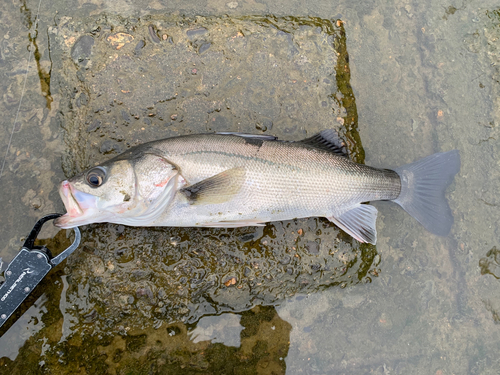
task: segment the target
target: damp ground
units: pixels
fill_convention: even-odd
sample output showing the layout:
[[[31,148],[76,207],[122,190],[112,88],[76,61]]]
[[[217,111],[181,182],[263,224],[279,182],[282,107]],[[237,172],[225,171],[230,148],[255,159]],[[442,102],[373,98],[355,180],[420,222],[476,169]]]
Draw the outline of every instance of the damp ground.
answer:
[[[464,3],[426,2],[307,2],[157,2],[103,5],[75,1],[70,12],[66,4],[41,2],[38,32],[33,29],[38,3],[9,3],[1,13],[0,67],[2,74],[2,151],[13,136],[1,181],[4,213],[0,230],[2,259],[9,262],[36,220],[45,213],[64,210],[57,193],[57,182],[142,142],[182,134],[224,130],[276,135],[283,139],[298,140],[330,126],[339,130],[357,161],[389,169],[435,152],[459,148],[463,167],[447,194],[456,220],[448,238],[432,237],[395,204],[379,202],[378,246],[361,246],[325,220],[315,218],[272,224],[263,229],[247,228],[233,230],[134,228],[103,224],[84,227],[82,247],[65,263],[52,272],[0,333],[1,371],[47,373],[263,373],[488,374],[497,372],[500,328],[500,281],[498,125],[500,11],[493,1]],[[48,229],[41,240],[57,253],[70,243],[66,232]],[[16,115],[26,75],[26,87],[16,124]],[[30,41],[34,54],[26,71]]]

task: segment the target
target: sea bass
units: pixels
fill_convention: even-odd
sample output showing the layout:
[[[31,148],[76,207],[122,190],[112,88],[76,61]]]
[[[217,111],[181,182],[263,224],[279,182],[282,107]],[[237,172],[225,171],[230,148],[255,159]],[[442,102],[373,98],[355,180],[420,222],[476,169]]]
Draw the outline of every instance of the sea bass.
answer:
[[[231,133],[188,135],[150,142],[134,147],[106,162],[61,183],[59,193],[68,212],[54,222],[58,227],[67,228],[93,223],[105,222],[135,226],[225,227],[261,226],[268,222],[310,217],[325,217],[360,242],[377,243],[376,225],[377,209],[365,201],[390,200],[398,204],[432,233],[447,236],[453,223],[453,217],[444,192],[460,168],[460,156],[457,150],[432,155],[414,163],[391,170],[373,168],[350,160],[336,131],[329,129],[309,138],[295,142],[281,141],[272,136]]]

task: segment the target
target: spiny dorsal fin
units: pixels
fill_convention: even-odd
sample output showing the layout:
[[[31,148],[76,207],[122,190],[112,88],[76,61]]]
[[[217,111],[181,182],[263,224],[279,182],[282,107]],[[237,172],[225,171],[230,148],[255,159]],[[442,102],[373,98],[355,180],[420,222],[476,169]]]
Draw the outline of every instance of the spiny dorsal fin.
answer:
[[[337,217],[329,217],[327,218],[340,228],[360,242],[370,243],[375,245],[377,240],[376,221],[378,210],[373,206],[364,204],[360,204]]]
[[[230,200],[240,191],[245,179],[245,169],[242,167],[237,167],[225,171],[185,188],[181,189],[180,192],[185,195],[191,204],[219,204]]]
[[[338,134],[334,129],[326,129],[315,135],[309,138],[307,138],[298,142],[312,146],[316,148],[335,153],[340,156],[349,157],[346,146]]]
[[[277,137],[270,135],[258,135],[246,133],[232,132],[217,132],[214,134],[223,135],[231,135],[238,136],[244,138],[250,138],[268,141],[272,141],[277,140]]]

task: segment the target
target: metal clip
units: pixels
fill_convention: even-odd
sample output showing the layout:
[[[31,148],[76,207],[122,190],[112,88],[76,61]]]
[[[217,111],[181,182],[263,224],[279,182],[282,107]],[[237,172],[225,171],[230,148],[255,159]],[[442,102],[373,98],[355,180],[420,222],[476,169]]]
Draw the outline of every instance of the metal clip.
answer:
[[[62,216],[62,214],[50,214],[40,219],[34,226],[20,251],[10,263],[4,273],[5,281],[0,287],[0,328],[40,282],[51,269],[60,263],[70,255],[80,245],[81,235],[78,227],[73,228],[75,234],[75,238],[72,244],[57,256],[53,258],[49,249],[44,246],[34,246],[35,241],[44,223]]]

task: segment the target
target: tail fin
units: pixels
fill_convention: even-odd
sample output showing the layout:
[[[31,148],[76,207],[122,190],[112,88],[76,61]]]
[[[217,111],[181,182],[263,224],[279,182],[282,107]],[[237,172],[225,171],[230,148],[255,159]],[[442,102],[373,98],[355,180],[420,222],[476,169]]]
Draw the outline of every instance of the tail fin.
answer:
[[[445,236],[450,232],[453,221],[451,210],[445,197],[445,190],[452,182],[456,173],[460,170],[460,156],[458,150],[454,150],[447,152],[434,154],[418,161],[395,169],[401,179],[401,191],[399,197],[393,200],[418,221],[429,231],[438,235]]]

